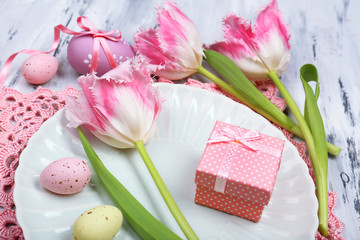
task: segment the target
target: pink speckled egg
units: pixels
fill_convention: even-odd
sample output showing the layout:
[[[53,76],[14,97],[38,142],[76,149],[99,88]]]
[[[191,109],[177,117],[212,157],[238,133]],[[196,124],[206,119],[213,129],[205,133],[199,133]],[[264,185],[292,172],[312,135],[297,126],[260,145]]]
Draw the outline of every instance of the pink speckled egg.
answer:
[[[23,64],[21,70],[24,77],[29,83],[34,84],[41,84],[45,83],[51,79],[55,74],[58,68],[58,63],[57,59],[53,56],[48,54],[43,53],[41,54],[33,55],[28,58]]]
[[[90,180],[91,176],[91,171],[89,167],[83,160],[77,158],[70,157],[59,159],[53,162],[43,169],[40,175],[40,182],[43,186],[45,188],[50,191],[58,194],[67,195],[77,193],[87,186]]]
[[[68,60],[70,64],[74,70],[81,74],[86,74],[90,72],[91,60],[92,60],[93,44],[94,40],[92,36],[88,35],[77,35],[72,38],[68,44],[67,53]],[[134,54],[133,50],[130,44],[122,39],[117,42],[106,39],[106,41],[118,65],[119,64],[124,61],[128,58],[133,58]],[[104,51],[102,47],[100,47],[99,57],[97,71],[97,76],[101,76],[105,73],[112,69],[108,61]]]

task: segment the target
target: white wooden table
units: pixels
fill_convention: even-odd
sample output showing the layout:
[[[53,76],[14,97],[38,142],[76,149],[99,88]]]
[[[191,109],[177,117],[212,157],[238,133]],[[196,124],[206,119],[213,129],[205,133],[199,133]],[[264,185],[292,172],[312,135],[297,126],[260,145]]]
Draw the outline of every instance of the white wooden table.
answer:
[[[319,103],[324,118],[328,140],[343,149],[340,155],[329,159],[329,189],[338,192],[338,205],[335,213],[346,224],[342,236],[348,239],[359,239],[360,233],[360,136],[359,132],[360,114],[359,98],[360,94],[360,32],[359,28],[360,18],[360,1],[338,0],[314,0],[292,1],[279,0],[279,7],[291,27],[291,59],[282,80],[302,110],[304,99],[303,89],[299,77],[299,68],[306,63],[312,63],[317,66],[320,78],[321,92]],[[99,29],[120,30],[125,40],[133,43],[133,35],[140,28],[147,28],[155,25],[155,7],[162,4],[163,0],[142,1],[138,0],[66,0],[62,1],[28,0],[0,0],[0,67],[12,53],[28,48],[49,51],[53,37],[53,27],[62,23],[71,29],[79,31],[76,21],[77,17],[83,15],[88,16]],[[246,18],[254,19],[258,10],[268,2],[264,0],[251,1],[237,0],[205,1],[177,0],[179,6],[193,21],[197,27],[203,42],[207,44],[221,39],[221,19],[229,12],[239,13]],[[60,46],[54,53],[60,64],[58,72],[52,80],[41,86],[53,90],[61,90],[70,85],[76,87],[76,79],[79,75],[69,66],[66,56],[66,47],[71,36],[62,34]],[[35,90],[36,86],[27,83],[21,75],[20,68],[27,55],[19,55],[15,60],[4,85],[25,93]]]

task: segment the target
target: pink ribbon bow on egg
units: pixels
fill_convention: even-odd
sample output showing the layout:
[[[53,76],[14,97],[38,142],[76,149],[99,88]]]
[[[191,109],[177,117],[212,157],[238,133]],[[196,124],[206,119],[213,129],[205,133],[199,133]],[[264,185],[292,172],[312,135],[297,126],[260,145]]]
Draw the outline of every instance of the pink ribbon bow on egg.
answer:
[[[71,35],[90,35],[94,38],[93,51],[91,63],[90,72],[96,71],[98,63],[100,49],[100,45],[103,48],[111,67],[115,68],[117,65],[116,61],[111,51],[109,46],[106,41],[106,39],[117,42],[121,40],[122,36],[119,30],[115,30],[108,32],[103,32],[97,29],[93,23],[85,16],[82,16],[77,18],[77,25],[81,28],[85,30],[81,32],[76,32],[69,29],[62,25],[58,25],[55,29],[58,27],[61,31]],[[119,36],[113,36],[114,34]]]
[[[56,50],[59,44],[60,40],[60,33],[62,32],[66,33],[70,35],[90,35],[94,38],[93,51],[93,57],[91,61],[90,72],[97,70],[100,49],[100,45],[103,48],[111,67],[114,68],[117,66],[116,60],[112,54],[108,44],[107,45],[106,39],[113,41],[120,41],[122,37],[120,31],[116,30],[111,31],[107,32],[103,32],[97,29],[93,23],[88,18],[84,16],[77,17],[77,23],[80,28],[85,31],[77,32],[72,30],[68,28],[61,24],[54,27],[54,38],[52,46],[48,52],[38,50],[28,49],[23,50],[18,52],[11,55],[4,64],[2,69],[0,72],[0,86],[2,86],[9,70],[12,62],[18,54],[22,53],[32,55],[43,53],[48,54]]]

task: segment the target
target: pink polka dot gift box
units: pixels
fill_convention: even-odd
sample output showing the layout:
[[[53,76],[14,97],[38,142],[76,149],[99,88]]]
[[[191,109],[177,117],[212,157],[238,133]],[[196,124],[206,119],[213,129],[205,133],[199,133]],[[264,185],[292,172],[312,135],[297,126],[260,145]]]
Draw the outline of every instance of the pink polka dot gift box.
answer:
[[[279,168],[285,141],[277,138],[262,134],[257,131],[247,129],[222,122],[217,121],[211,134],[208,141],[200,162],[197,168],[195,178],[196,188],[195,203],[248,219],[255,222],[259,222],[265,206],[268,205],[274,186]]]

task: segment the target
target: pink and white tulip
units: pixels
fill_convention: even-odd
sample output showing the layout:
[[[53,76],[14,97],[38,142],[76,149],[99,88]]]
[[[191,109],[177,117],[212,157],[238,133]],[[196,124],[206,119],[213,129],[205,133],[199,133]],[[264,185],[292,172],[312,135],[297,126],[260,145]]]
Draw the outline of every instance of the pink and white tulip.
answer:
[[[147,62],[155,67],[154,74],[158,76],[171,80],[175,80],[182,79],[196,73],[202,62],[203,50],[199,35],[192,21],[183,13],[179,9],[175,4],[169,1],[165,1],[164,8],[158,8],[157,17],[158,15],[158,26],[154,29],[142,30],[134,36],[135,44],[134,48],[137,53],[143,56]]]
[[[283,22],[276,0],[272,0],[270,4],[263,9],[258,15],[254,27],[247,23],[244,19],[233,14],[228,15],[223,21],[225,36],[225,40],[211,45],[210,49],[220,52],[232,60],[244,73],[251,81],[263,81],[269,79],[268,72],[274,70],[279,77],[285,69],[290,58],[290,50],[289,39],[290,37],[287,24]]]
[[[161,109],[161,100],[157,95],[155,90],[150,83],[151,81],[149,74],[143,71],[141,67],[130,62],[126,61],[100,78],[94,74],[78,77],[78,84],[81,86],[79,98],[69,98],[66,102],[66,116],[69,121],[68,127],[76,127],[84,124],[94,135],[107,144],[117,148],[133,148],[135,143],[141,140],[145,143],[152,137],[155,131],[157,118]]]

